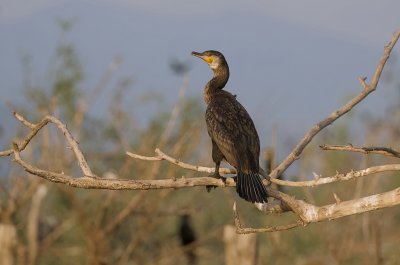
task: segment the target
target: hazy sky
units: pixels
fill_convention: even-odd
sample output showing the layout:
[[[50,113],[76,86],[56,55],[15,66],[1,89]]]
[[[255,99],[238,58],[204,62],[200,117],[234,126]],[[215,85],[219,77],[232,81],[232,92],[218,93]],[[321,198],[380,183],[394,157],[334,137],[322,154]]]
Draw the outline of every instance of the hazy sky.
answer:
[[[304,134],[305,130],[339,106],[347,98],[360,90],[356,77],[364,75],[371,77],[382,51],[395,29],[400,28],[400,1],[345,0],[335,1],[312,0],[296,1],[215,1],[207,0],[199,1],[177,0],[168,1],[88,0],[84,1],[70,0],[0,0],[0,71],[0,120],[2,125],[12,120],[5,101],[21,102],[22,74],[21,61],[22,55],[28,53],[32,55],[34,71],[33,79],[44,86],[49,73],[49,64],[62,35],[55,22],[56,18],[72,19],[75,24],[68,38],[75,43],[86,73],[83,89],[92,90],[114,56],[120,56],[124,61],[101,99],[92,109],[101,112],[107,111],[107,98],[119,78],[130,76],[135,80],[132,90],[126,98],[127,104],[134,102],[145,91],[154,91],[163,94],[171,104],[177,96],[181,81],[167,66],[172,57],[191,62],[189,95],[201,98],[202,88],[212,74],[205,64],[189,56],[192,50],[201,51],[211,49],[219,50],[225,54],[231,69],[231,78],[226,88],[236,94],[251,114],[259,131],[263,145],[267,145],[270,139],[272,124],[278,124],[280,141],[288,137],[296,140]],[[393,102],[395,93],[389,88],[379,90],[368,98],[358,110],[384,113],[385,106]],[[12,134],[14,128],[8,126],[5,131]],[[133,112],[140,111],[140,107],[134,108]],[[396,49],[397,56],[400,50],[399,45]]]

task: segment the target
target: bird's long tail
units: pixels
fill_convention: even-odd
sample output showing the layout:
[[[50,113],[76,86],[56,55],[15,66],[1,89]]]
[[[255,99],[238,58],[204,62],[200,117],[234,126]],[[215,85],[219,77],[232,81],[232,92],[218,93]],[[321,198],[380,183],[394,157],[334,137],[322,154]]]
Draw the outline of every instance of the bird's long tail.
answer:
[[[260,176],[258,173],[254,173],[246,174],[240,171],[237,176],[236,190],[239,196],[247,201],[254,203],[255,202],[262,203],[267,202],[267,192]]]

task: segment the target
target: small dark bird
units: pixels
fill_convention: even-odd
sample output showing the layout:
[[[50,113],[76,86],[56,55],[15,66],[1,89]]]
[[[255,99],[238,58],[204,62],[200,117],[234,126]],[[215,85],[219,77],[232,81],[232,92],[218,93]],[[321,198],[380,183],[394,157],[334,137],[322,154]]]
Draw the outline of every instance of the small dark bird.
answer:
[[[236,190],[240,197],[250,202],[256,202],[260,203],[267,202],[267,192],[262,182],[259,172],[259,166],[260,144],[258,135],[253,122],[251,118],[243,106],[236,100],[236,96],[224,90],[223,89],[229,78],[229,67],[223,55],[219,51],[210,50],[202,53],[192,52],[192,55],[202,59],[209,65],[213,72],[213,77],[206,85],[204,89],[204,99],[207,106],[205,117],[209,136],[211,137],[212,143],[212,158],[216,165],[213,177],[220,178],[219,169],[221,161],[225,160],[237,170],[237,181]]]
[[[193,244],[196,240],[196,235],[192,227],[192,225],[190,215],[186,214],[185,214],[181,216],[180,220],[179,231],[179,235],[181,242],[182,247],[184,247],[184,251],[187,257],[188,263],[188,264],[192,265],[196,264],[197,257],[195,251],[195,247],[194,245],[190,246],[187,245]]]
[[[171,69],[175,74],[179,75],[183,75],[189,71],[190,69],[190,64],[186,61],[181,61],[175,58],[174,58],[170,60],[169,65]]]

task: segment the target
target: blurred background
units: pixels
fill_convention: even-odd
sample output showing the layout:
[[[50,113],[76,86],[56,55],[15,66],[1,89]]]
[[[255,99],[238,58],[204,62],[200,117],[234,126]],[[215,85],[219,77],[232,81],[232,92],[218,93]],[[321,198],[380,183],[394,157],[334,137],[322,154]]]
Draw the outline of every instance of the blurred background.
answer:
[[[264,167],[273,166],[285,157],[310,127],[336,109],[362,90],[356,79],[360,76],[372,77],[384,47],[400,24],[400,2],[394,0],[372,1],[208,1],[114,1],[38,0],[34,1],[2,0],[0,4],[0,150],[8,149],[12,139],[20,139],[29,132],[11,116],[16,110],[35,123],[47,114],[55,115],[68,125],[95,173],[108,178],[152,179],[205,176],[164,163],[139,161],[126,157],[125,151],[152,156],[156,147],[181,160],[205,166],[213,166],[210,145],[205,126],[202,90],[212,73],[206,64],[190,56],[191,51],[217,50],[225,54],[232,75],[225,89],[235,94],[251,115],[259,132],[263,154],[261,158]],[[233,189],[217,189],[208,194],[203,187],[176,190],[134,191],[81,190],[46,182],[22,172],[7,156],[0,159],[0,229],[4,235],[0,245],[11,247],[10,264],[228,264],[225,254],[229,244],[224,227],[233,223],[231,208],[234,201],[238,200],[240,213],[246,225],[255,227],[288,223],[295,220],[294,215],[264,216],[251,205],[238,199]],[[250,246],[255,252],[251,264],[397,264],[400,215],[398,207],[283,232],[258,235]],[[311,143],[302,156],[285,174],[285,178],[295,180],[310,179],[314,171],[323,176],[397,161],[381,157],[318,150],[320,144],[351,144],[363,146],[385,146],[400,150],[400,107],[399,46],[395,46],[377,90],[352,111],[327,128]],[[400,184],[398,172],[314,188],[284,188],[284,192],[318,205],[334,203],[333,193],[346,200],[393,189]],[[40,132],[23,154],[26,160],[45,169],[79,176],[80,172],[70,150],[66,148],[63,136],[51,126]]]

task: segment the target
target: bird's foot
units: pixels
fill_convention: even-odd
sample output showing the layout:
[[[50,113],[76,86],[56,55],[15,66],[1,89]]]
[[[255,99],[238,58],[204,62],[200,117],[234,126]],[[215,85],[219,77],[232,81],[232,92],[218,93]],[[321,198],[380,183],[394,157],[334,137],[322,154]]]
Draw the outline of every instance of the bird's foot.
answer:
[[[218,179],[221,179],[224,183],[226,182],[226,178],[222,177],[219,173],[220,172],[217,172],[211,175],[208,176],[211,177]],[[207,192],[209,192],[217,187],[218,186],[212,185],[207,185],[206,188]]]
[[[218,179],[223,179],[223,177],[218,173],[220,172],[216,172],[212,174],[207,177],[212,177]]]

